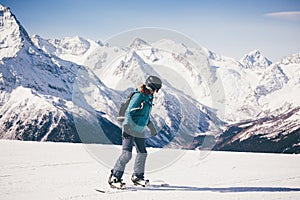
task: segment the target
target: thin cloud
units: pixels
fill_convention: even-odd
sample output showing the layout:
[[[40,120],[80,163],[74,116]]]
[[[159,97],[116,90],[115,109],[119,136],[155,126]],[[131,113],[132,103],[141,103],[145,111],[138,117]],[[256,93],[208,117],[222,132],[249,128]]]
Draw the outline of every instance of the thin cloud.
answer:
[[[264,16],[272,18],[281,19],[292,21],[296,21],[300,22],[300,11],[290,11],[286,12],[274,12],[265,14]]]

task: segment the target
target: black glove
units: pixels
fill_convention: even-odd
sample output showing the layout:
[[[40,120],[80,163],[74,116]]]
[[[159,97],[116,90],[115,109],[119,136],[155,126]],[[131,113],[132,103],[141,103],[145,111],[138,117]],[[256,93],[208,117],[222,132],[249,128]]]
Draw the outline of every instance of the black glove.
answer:
[[[147,125],[151,133],[151,136],[156,136],[157,134],[157,132],[152,122],[150,121],[149,121],[148,125]]]
[[[130,128],[129,124],[125,124],[123,128],[122,137],[126,139],[129,138],[130,135],[127,133],[130,133]]]

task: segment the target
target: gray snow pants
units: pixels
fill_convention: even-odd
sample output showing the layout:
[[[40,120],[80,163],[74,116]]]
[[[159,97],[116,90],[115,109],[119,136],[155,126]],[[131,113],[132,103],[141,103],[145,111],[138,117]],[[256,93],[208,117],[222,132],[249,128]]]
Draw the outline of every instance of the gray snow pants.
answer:
[[[132,154],[133,144],[136,148],[137,154],[134,165],[134,175],[138,177],[139,178],[144,178],[145,162],[146,161],[147,153],[145,145],[145,138],[140,138],[129,135],[128,138],[123,138],[122,143],[122,153],[119,157],[115,164],[113,171],[112,169],[112,174],[119,179],[122,177],[127,163],[129,162],[132,157]]]

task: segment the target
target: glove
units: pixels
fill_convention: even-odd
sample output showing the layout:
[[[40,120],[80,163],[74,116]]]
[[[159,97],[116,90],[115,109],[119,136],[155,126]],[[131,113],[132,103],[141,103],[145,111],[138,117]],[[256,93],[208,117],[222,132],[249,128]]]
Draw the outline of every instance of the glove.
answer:
[[[129,124],[125,124],[123,127],[122,137],[125,139],[129,138],[130,135],[127,133],[130,133],[130,128]]]
[[[147,125],[151,133],[151,136],[156,136],[157,134],[157,132],[152,122],[150,121],[149,121],[148,125]]]

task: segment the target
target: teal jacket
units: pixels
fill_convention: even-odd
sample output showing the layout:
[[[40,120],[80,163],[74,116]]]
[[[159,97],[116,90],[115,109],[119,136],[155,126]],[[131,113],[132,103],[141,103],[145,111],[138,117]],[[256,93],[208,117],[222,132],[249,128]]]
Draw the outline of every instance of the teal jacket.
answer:
[[[135,93],[134,93],[126,110],[125,115],[125,119],[123,123],[123,126],[127,124],[129,124],[131,130],[137,133],[142,133],[144,129],[148,124],[150,119],[150,112],[151,114],[153,96],[151,94],[149,95],[144,94],[146,93],[141,92],[136,89]]]

